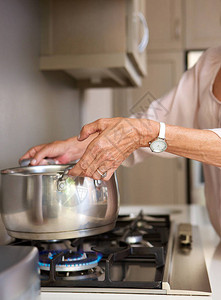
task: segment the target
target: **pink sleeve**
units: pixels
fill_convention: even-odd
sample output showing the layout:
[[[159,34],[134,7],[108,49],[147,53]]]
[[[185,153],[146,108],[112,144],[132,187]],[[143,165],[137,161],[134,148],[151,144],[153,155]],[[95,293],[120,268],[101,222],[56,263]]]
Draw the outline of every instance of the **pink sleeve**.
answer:
[[[152,102],[147,110],[145,112],[144,108],[149,103],[145,103],[145,99],[143,99],[135,105],[132,109],[132,118],[143,118],[150,119],[158,121],[162,121],[167,124],[181,126],[189,128],[196,128],[196,113],[198,105],[198,81],[199,83],[198,77],[200,66],[203,59],[200,59],[198,64],[184,73],[177,86],[164,96]],[[124,166],[132,166],[133,164],[141,162],[147,156],[152,153],[148,147],[146,148],[140,148],[132,153],[123,163]],[[164,152],[160,154],[153,154],[166,157],[175,157],[177,156]],[[146,102],[148,102],[148,94],[147,96]]]

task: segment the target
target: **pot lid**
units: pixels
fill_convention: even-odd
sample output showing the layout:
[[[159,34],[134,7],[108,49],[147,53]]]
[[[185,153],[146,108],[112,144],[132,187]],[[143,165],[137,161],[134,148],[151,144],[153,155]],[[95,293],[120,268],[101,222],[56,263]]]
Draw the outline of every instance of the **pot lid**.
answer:
[[[64,170],[71,166],[68,164],[66,165],[42,165],[34,166],[18,167],[1,170],[1,174],[18,175],[51,175],[56,174],[60,172],[63,173]]]

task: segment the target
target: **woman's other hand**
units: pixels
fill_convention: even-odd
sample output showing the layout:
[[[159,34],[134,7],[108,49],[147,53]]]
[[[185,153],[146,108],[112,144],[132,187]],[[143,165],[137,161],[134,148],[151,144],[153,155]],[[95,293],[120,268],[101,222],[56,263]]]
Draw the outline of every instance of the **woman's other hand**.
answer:
[[[46,144],[39,145],[31,148],[18,160],[20,161],[26,159],[31,159],[30,165],[40,165],[46,163],[45,158],[53,159],[56,163],[61,164],[66,164],[70,162],[78,159],[82,156],[86,149],[88,145],[98,134],[95,134],[86,139],[82,142],[78,141],[77,137],[73,137],[63,141],[56,141]]]

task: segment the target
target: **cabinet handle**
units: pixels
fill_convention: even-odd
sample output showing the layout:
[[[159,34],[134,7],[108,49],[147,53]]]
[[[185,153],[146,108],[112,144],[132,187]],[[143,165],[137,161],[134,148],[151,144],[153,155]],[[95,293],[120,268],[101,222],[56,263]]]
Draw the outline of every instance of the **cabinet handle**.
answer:
[[[144,16],[141,12],[138,12],[138,17],[140,21],[143,26],[144,31],[142,39],[138,46],[138,50],[140,54],[141,53],[144,52],[148,44],[149,40],[149,31],[148,26],[146,20]]]

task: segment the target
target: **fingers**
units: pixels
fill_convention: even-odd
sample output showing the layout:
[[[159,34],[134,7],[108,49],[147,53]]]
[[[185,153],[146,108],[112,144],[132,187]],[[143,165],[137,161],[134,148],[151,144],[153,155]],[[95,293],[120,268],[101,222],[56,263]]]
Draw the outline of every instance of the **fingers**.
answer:
[[[43,159],[47,158],[51,158],[59,162],[65,163],[69,161],[69,160],[66,154],[68,146],[68,143],[64,141],[56,141],[45,145],[37,152],[36,153],[31,161],[31,165],[36,165],[40,164]],[[61,157],[61,162],[60,160]]]
[[[20,156],[19,163],[23,160],[26,159],[30,159],[34,158],[34,157],[38,151],[39,151],[47,144],[43,144],[30,148],[21,158]]]
[[[47,163],[48,162],[44,160],[45,158],[50,159],[50,158],[55,161],[55,163],[65,164],[70,162],[71,161],[78,159],[82,156],[86,149],[88,145],[97,135],[98,134],[92,135],[89,139],[84,141],[85,142],[78,142],[77,137],[73,137],[63,141],[54,141],[54,142],[33,147],[26,152],[19,160],[19,162],[24,159],[30,159],[31,161],[31,165],[39,165]]]
[[[113,173],[120,165],[124,159],[119,157],[119,153],[111,148],[110,150],[102,151],[102,147],[95,139],[89,146],[82,157],[80,161],[69,171],[69,175],[75,176],[90,177],[97,180],[101,179],[107,181],[105,180],[109,180]],[[105,177],[101,176],[106,172],[107,173]]]
[[[108,181],[116,170],[115,168],[111,168],[107,170],[106,167],[102,166],[100,166],[95,172],[93,175],[93,179],[98,180]]]
[[[49,145],[46,145],[37,152],[36,153],[31,161],[31,165],[37,165],[41,163],[44,159],[44,158],[49,157],[53,158],[54,157],[53,152],[54,151],[50,148],[52,147],[51,144],[47,144]]]
[[[45,144],[33,147],[22,157],[21,157],[19,161],[20,161],[23,159],[30,159],[30,165],[34,165],[45,164],[48,162],[44,159],[47,158],[51,158],[54,160],[58,162],[59,162],[59,159],[56,157],[65,153],[65,151],[64,146],[62,142],[52,142],[54,143]],[[63,162],[65,159],[66,158],[63,158]]]
[[[83,170],[76,165],[76,166],[69,171],[68,175],[71,176],[90,177],[96,180],[100,180],[107,181],[111,178],[113,174],[116,170],[118,168],[110,168],[108,171],[100,172],[103,174],[106,172],[106,176],[104,177],[97,172],[97,169],[92,176],[88,176]],[[103,169],[101,168],[103,167],[99,167],[99,170]]]

